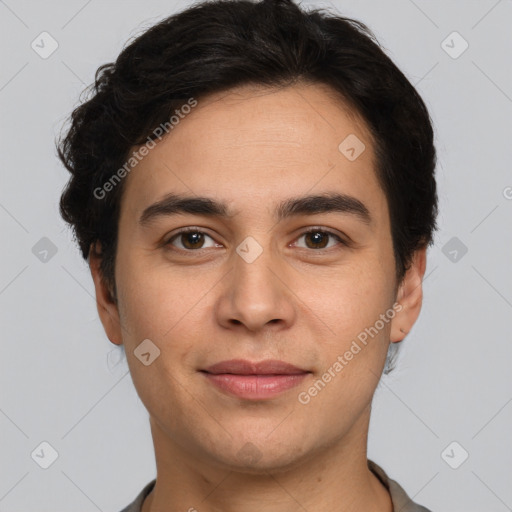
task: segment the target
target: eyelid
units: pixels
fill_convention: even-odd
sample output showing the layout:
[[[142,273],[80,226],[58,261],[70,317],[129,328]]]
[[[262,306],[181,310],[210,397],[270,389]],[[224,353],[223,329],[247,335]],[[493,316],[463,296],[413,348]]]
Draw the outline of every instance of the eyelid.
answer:
[[[214,237],[208,233],[205,229],[198,226],[186,226],[188,227],[181,228],[165,240],[160,244],[165,247],[168,246],[172,246],[171,242],[180,235],[182,234],[191,232],[204,234],[214,240]],[[203,249],[191,250],[185,250],[178,248],[173,248],[178,251],[193,253],[191,252],[199,252]]]
[[[314,226],[307,228],[303,231],[295,238],[295,242],[300,238],[305,235],[312,233],[319,232],[327,234],[337,239],[338,243],[342,245],[348,247],[350,246],[349,242],[340,234],[328,228],[320,226]],[[325,252],[329,252],[336,249],[336,247],[332,247],[327,249],[316,249],[299,248],[312,252],[319,252],[317,253]]]
[[[187,250],[174,247],[171,242],[181,234],[191,232],[204,234],[209,237],[217,243],[212,235],[209,235],[205,229],[197,226],[186,226],[188,227],[181,228],[170,236],[167,240],[162,243],[163,247],[171,246],[176,252],[198,253],[206,249]],[[297,240],[303,236],[311,233],[320,232],[327,234],[335,238],[342,245],[346,247],[350,247],[350,242],[341,235],[331,229],[320,226],[312,226],[307,228],[303,228],[304,230],[299,233],[292,243],[296,243]],[[311,252],[328,252],[336,248],[332,247],[328,249],[318,249],[298,248]]]

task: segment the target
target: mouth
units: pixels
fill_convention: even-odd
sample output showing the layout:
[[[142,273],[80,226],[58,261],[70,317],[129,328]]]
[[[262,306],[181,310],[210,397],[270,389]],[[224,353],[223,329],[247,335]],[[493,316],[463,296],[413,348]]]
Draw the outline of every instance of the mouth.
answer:
[[[204,374],[207,380],[223,393],[247,400],[263,400],[272,398],[297,386],[312,372],[283,361],[269,360],[258,362],[252,362],[238,359],[221,362],[199,371]]]

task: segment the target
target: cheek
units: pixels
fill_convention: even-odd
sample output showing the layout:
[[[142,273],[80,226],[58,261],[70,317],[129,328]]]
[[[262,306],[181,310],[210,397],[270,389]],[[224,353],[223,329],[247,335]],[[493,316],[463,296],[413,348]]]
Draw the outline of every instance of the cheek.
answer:
[[[198,301],[209,288],[205,282],[200,282],[196,277],[191,279],[183,277],[179,272],[164,266],[156,266],[150,262],[145,263],[143,258],[138,259],[133,256],[119,262],[119,296],[123,306],[121,312],[124,322],[128,329],[130,338],[146,338],[164,339],[182,327],[182,323]]]
[[[366,262],[362,259],[352,265],[340,269],[335,279],[330,280],[316,287],[317,292],[308,296],[308,305],[312,312],[317,314],[329,328],[331,341],[337,346],[341,346],[359,334],[363,329],[372,325],[379,319],[379,315],[384,313],[390,306],[390,298],[392,294],[392,283],[388,282],[388,278],[382,267],[375,262],[367,260]]]
[[[199,323],[191,320],[198,309],[197,301],[205,293],[193,287],[184,287],[179,279],[169,277],[163,278],[164,271],[132,262],[132,266],[120,265],[121,276],[130,276],[122,282],[119,288],[120,310],[123,325],[127,327],[123,339],[130,370],[134,384],[143,403],[156,416],[162,413],[162,397],[167,397],[177,410],[181,410],[182,402],[188,395],[183,395],[183,384],[189,376],[191,366],[188,356],[194,349],[194,342],[202,338],[198,333]],[[137,356],[138,348],[148,338],[157,348],[157,356],[149,365],[145,365]],[[152,358],[153,345],[147,345]],[[167,424],[174,424],[174,419],[167,418]]]
[[[129,284],[121,287],[120,300],[123,304],[122,313],[122,320],[127,329],[123,340],[135,383],[140,379],[140,390],[165,388],[164,395],[180,395],[180,386],[176,383],[186,381],[194,372],[197,365],[197,354],[200,349],[202,358],[208,353],[206,340],[211,336],[212,316],[212,303],[207,291],[213,289],[216,280],[197,277],[197,272],[194,278],[185,277],[175,272],[171,276],[167,270],[148,267],[144,271],[138,272],[133,269],[130,274]],[[134,353],[142,341],[148,338],[161,350],[154,366],[144,367]],[[148,395],[145,400],[151,400]]]
[[[313,410],[329,411],[335,417],[348,411],[360,413],[370,403],[384,365],[389,341],[390,324],[394,314],[390,300],[392,287],[381,267],[374,265],[355,267],[346,272],[329,288],[328,298],[321,301],[319,296],[310,308],[319,312],[318,316],[329,326],[328,334],[318,340],[322,353],[321,357],[322,363],[316,384],[306,392],[317,393],[318,398],[312,399]],[[381,315],[385,317],[383,321]]]
[[[321,317],[330,328],[329,335],[318,340],[322,363],[317,379],[310,388],[305,390],[311,401],[310,410],[336,418],[346,415],[358,415],[370,404],[384,366],[389,340],[390,327],[394,312],[383,287],[379,290],[375,281],[360,280],[358,289],[349,291],[341,287],[337,290],[337,299],[332,301],[329,307],[324,304]]]

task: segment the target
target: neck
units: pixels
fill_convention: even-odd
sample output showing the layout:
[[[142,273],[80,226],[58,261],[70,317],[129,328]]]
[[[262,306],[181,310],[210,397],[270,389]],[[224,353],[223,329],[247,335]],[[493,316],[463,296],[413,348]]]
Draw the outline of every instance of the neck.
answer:
[[[183,448],[180,444],[172,442],[155,421],[151,420],[151,425],[157,464],[157,477],[155,486],[143,503],[142,512],[164,512],[178,510],[208,512],[295,512],[302,509],[311,512],[330,510],[341,512],[354,512],[362,510],[369,512],[394,512],[389,493],[377,477],[368,469],[366,452],[369,417],[369,409],[345,436],[335,442],[319,447],[317,451],[301,458],[297,456],[293,463],[278,467],[274,465],[265,467],[263,456],[256,468],[249,469],[221,464],[216,460]]]

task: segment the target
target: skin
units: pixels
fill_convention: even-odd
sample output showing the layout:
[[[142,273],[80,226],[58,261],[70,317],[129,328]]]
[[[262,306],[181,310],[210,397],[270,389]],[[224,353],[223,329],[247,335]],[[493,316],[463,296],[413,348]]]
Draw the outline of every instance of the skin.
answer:
[[[299,84],[279,90],[245,86],[202,98],[192,112],[127,175],[121,208],[116,268],[118,303],[111,301],[99,271],[100,254],[91,253],[90,262],[100,318],[110,342],[124,345],[135,388],[149,413],[157,467],[156,486],[143,504],[143,512],[196,510],[229,512],[362,511],[392,512],[389,493],[367,466],[367,440],[372,398],[381,374],[390,342],[401,342],[420,314],[427,249],[419,249],[400,287],[396,281],[387,200],[375,176],[373,144],[364,123],[324,85]],[[269,400],[251,402],[227,395],[212,386],[198,370],[232,357],[258,361],[278,358],[312,372],[300,385]],[[333,212],[292,217],[276,223],[273,206],[290,197],[333,191],[353,195],[366,205],[374,220],[370,227],[351,215]],[[189,214],[157,218],[143,229],[137,221],[145,208],[170,192],[207,196],[226,202],[235,215],[231,220]],[[305,391],[348,349],[356,336],[398,302],[403,308],[306,406],[297,400],[298,392]],[[349,161],[337,148],[348,134],[356,134],[367,147],[355,161]],[[249,264],[235,250],[248,235],[256,239],[264,252]],[[207,235],[197,250],[187,237],[175,237],[173,245],[163,246],[179,228],[194,226]],[[133,353],[144,339],[151,339],[161,354],[147,367]],[[303,234],[310,227],[323,227],[351,241],[347,247],[332,237],[322,244]],[[241,448],[252,442],[258,455],[251,463],[239,456]]]

